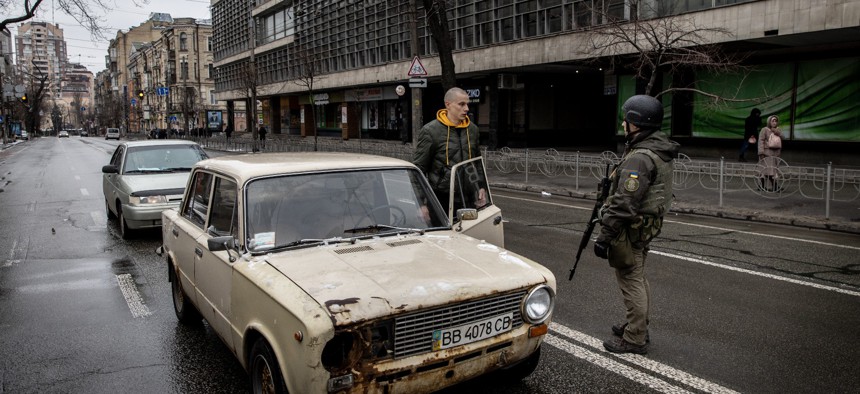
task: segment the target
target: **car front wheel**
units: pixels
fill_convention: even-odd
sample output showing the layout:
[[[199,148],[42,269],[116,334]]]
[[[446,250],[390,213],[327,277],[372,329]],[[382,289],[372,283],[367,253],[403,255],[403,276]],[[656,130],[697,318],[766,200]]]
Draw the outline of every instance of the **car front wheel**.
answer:
[[[124,217],[124,213],[120,207],[118,207],[118,226],[119,224],[121,238],[126,240],[131,239],[133,234],[133,230],[129,228],[126,221]]]
[[[116,219],[116,217],[110,209],[109,204],[107,200],[105,200],[105,204],[106,214],[108,220]]]
[[[249,371],[251,382],[251,392],[255,394],[263,393],[267,394],[282,393],[287,393],[285,383],[280,371],[277,360],[274,356],[274,353],[268,344],[264,339],[260,338],[255,343],[252,349],[250,358]]]

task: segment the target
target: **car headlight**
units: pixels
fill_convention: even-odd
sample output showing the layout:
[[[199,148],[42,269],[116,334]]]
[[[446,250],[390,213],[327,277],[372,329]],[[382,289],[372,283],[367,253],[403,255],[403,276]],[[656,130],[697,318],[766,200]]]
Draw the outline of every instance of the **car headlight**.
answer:
[[[168,202],[167,196],[163,195],[154,195],[152,196],[130,196],[129,201],[130,205],[158,204],[163,204]]]
[[[548,318],[552,311],[554,306],[554,291],[548,285],[541,285],[531,290],[524,300],[522,314],[525,321],[531,324],[538,324],[543,322]]]

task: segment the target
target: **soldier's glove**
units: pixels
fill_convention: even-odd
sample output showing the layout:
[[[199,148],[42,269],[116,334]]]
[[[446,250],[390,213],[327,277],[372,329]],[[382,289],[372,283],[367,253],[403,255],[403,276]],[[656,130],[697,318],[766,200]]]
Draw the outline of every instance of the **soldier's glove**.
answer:
[[[596,242],[594,245],[594,252],[596,256],[604,259],[608,259],[608,252],[610,247],[609,243],[603,242]]]

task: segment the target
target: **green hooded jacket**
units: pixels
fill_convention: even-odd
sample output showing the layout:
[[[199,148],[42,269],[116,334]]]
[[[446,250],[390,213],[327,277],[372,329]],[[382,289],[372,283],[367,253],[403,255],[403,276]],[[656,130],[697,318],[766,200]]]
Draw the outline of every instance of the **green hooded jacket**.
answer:
[[[423,126],[419,133],[413,156],[413,162],[427,177],[431,186],[437,194],[441,193],[446,194],[450,191],[451,167],[463,161],[480,156],[478,127],[471,123],[468,117],[460,124],[454,125],[448,120],[447,110],[443,109],[437,112],[436,120],[429,122]]]

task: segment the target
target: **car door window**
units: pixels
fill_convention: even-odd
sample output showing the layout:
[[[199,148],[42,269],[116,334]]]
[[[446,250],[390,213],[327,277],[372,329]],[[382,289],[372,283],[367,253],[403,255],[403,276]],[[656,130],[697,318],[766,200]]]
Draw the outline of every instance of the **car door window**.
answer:
[[[474,208],[480,210],[492,204],[483,163],[480,159],[474,159],[467,162],[462,163],[455,168],[452,178],[452,187],[454,207],[454,212],[461,208]]]
[[[208,215],[211,185],[213,180],[213,175],[205,172],[198,172],[194,174],[188,197],[183,207],[182,215],[200,228],[205,228],[206,220]]]
[[[236,205],[237,187],[235,182],[221,177],[216,177],[209,220],[209,233],[216,236],[231,235],[238,238],[237,223],[237,212]]]
[[[119,168],[121,164],[121,160],[123,155],[124,149],[121,145],[115,151],[112,157],[111,156],[110,164],[116,166],[119,170]]]

